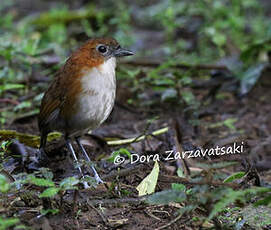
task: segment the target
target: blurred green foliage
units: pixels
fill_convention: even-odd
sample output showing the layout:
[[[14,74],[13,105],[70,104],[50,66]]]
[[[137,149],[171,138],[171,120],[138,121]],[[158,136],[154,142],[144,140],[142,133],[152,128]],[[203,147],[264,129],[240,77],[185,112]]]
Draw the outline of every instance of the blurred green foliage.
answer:
[[[0,217],[0,230],[3,230],[10,229],[10,227],[14,227],[14,225],[16,225],[19,221],[19,219],[17,218],[4,218]],[[25,226],[20,226],[23,227]]]
[[[88,37],[111,36],[116,38],[124,46],[133,45],[137,51],[137,59],[146,55],[166,61],[161,66],[146,72],[146,77],[138,79],[142,72],[137,68],[121,68],[119,76],[125,76],[126,84],[131,86],[133,92],[142,100],[145,90],[150,87],[159,93],[159,99],[150,99],[147,104],[149,105],[166,102],[175,102],[197,108],[199,104],[191,91],[185,89],[190,85],[195,74],[192,67],[185,71],[174,67],[173,63],[181,63],[189,65],[200,63],[214,63],[226,57],[232,59],[237,57],[237,61],[223,62],[242,81],[241,92],[245,93],[254,85],[263,69],[259,64],[267,60],[267,55],[270,50],[271,24],[262,5],[256,0],[247,0],[243,1],[233,0],[214,1],[210,0],[179,1],[175,0],[162,0],[147,4],[143,2],[133,3],[124,0],[118,1],[109,0],[105,3],[85,5],[78,9],[72,9],[64,3],[59,3],[47,11],[40,13],[17,17],[16,8],[16,1],[7,1],[1,6],[2,16],[0,20],[0,95],[14,99],[27,94],[32,90],[39,92],[42,85],[38,84],[33,87],[28,80],[39,70],[43,76],[48,75],[52,76],[58,65],[64,62],[69,53]],[[1,122],[5,123],[7,118],[13,113],[19,114],[24,113],[39,105],[40,96],[37,102],[30,101],[10,112],[10,108],[0,112]],[[156,45],[151,49],[144,44],[137,48],[144,35],[141,31],[142,29],[160,33],[163,39],[157,40],[155,36],[151,38]],[[59,57],[60,61],[50,64],[48,69],[48,61],[55,56]],[[128,98],[126,102],[137,103],[133,98]],[[196,76],[205,77],[205,73],[197,73]],[[8,92],[12,92],[11,96]]]

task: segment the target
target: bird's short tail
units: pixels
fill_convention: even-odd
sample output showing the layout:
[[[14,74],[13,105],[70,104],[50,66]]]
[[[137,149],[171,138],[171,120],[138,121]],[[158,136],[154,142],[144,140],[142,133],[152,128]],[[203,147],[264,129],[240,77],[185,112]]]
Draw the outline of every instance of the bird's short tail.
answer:
[[[44,149],[45,149],[46,144],[47,140],[48,133],[41,133],[40,144],[38,157],[38,161],[42,163],[43,161],[43,163],[48,161],[49,159]]]

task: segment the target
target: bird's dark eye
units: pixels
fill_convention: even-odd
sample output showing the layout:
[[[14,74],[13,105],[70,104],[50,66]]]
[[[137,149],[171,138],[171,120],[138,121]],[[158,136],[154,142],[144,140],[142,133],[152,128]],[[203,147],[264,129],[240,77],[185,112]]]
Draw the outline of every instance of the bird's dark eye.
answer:
[[[102,45],[98,47],[98,51],[101,53],[106,53],[107,51],[107,47],[103,45]]]

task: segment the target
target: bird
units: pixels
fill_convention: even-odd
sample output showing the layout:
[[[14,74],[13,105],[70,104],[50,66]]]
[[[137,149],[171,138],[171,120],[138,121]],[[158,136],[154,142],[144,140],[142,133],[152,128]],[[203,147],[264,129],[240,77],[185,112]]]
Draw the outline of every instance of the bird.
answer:
[[[48,160],[45,150],[46,143],[48,134],[53,131],[58,131],[64,134],[65,143],[75,162],[78,163],[78,159],[72,144],[74,140],[85,157],[86,161],[91,162],[90,157],[79,139],[88,132],[98,128],[108,117],[113,109],[116,93],[116,75],[115,77],[116,59],[119,57],[134,55],[134,52],[121,47],[119,43],[113,38],[94,38],[86,41],[85,43],[72,53],[63,66],[57,71],[53,80],[44,95],[41,102],[40,111],[38,118],[38,125],[40,132],[39,160]],[[93,172],[96,183],[103,183],[93,164],[89,164]],[[79,172],[84,179],[85,176],[80,166],[78,168]]]

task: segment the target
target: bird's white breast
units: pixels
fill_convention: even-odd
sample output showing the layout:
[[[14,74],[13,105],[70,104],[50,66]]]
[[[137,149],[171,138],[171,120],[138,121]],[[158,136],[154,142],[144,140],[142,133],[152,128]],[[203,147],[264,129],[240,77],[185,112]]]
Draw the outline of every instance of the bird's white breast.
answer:
[[[116,87],[115,70],[116,64],[116,58],[112,57],[106,61],[98,67],[83,70],[83,74],[81,82],[82,94],[79,99],[79,108],[74,121],[77,122],[77,126],[79,125],[81,129],[94,129],[98,127],[104,120],[106,120],[112,110],[114,103],[115,99]]]

